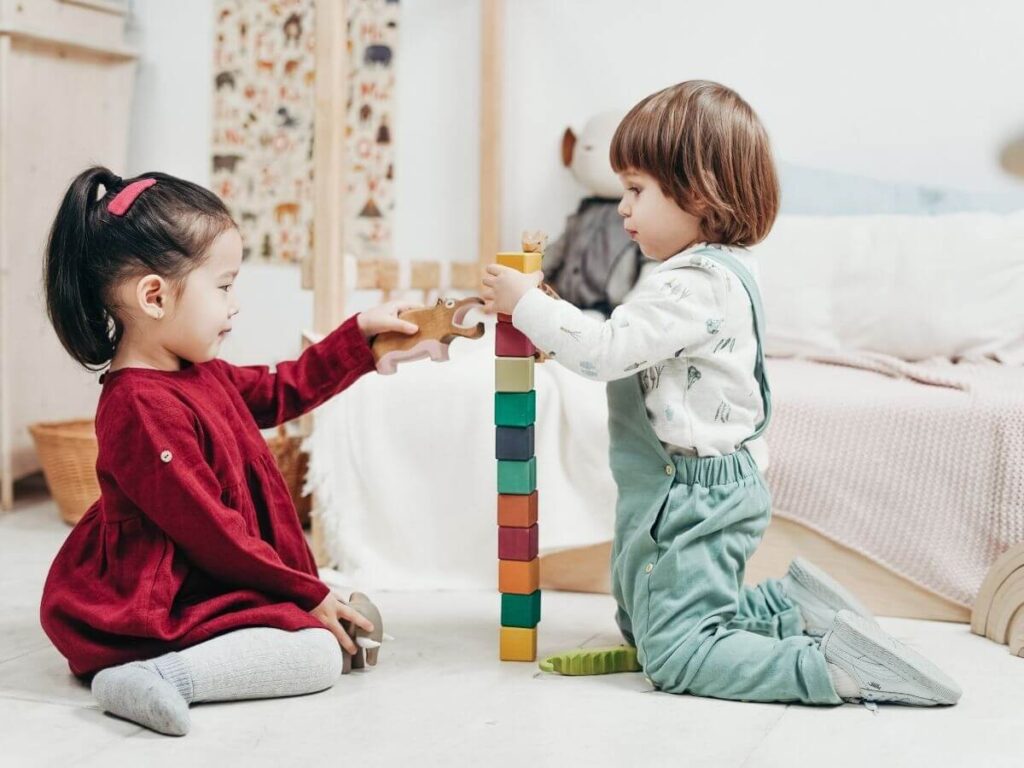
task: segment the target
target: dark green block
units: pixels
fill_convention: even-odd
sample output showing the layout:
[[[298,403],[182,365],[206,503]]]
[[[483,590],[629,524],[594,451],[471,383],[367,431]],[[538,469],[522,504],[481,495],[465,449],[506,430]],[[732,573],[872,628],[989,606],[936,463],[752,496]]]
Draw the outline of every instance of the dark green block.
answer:
[[[536,408],[536,401],[535,390],[523,393],[495,393],[495,426],[526,427],[535,422]]]
[[[512,494],[527,495],[532,493],[537,488],[536,467],[536,457],[532,457],[527,461],[512,461],[498,460],[497,489],[499,494]]]
[[[528,595],[516,594],[501,594],[501,626],[510,627],[531,628],[537,626],[541,618],[541,591],[539,589]]]

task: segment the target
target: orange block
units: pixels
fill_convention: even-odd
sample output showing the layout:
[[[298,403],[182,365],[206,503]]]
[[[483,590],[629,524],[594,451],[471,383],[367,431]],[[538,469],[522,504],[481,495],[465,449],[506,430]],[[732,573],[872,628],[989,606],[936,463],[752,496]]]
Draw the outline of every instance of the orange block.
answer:
[[[540,573],[539,558],[535,558],[529,561],[499,560],[499,589],[500,593],[519,594],[531,594],[539,588],[539,577]]]
[[[528,495],[504,494],[498,494],[498,526],[505,527],[528,528],[538,522],[538,492],[535,491]]]

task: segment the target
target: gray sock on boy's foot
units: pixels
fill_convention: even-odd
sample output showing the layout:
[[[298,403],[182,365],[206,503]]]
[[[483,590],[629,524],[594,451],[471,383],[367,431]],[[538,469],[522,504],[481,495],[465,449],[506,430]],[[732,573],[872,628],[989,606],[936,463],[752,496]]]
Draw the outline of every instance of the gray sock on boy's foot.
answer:
[[[838,695],[845,700],[852,700],[858,698],[860,691],[860,686],[856,678],[849,674],[841,667],[831,663],[827,663],[827,665],[831,680]]]
[[[178,654],[170,653],[156,659],[143,662],[133,662],[102,670],[93,677],[92,693],[104,711],[167,735],[186,735],[190,728],[189,703],[192,697],[192,683],[188,668]]]
[[[836,613],[841,610],[850,610],[872,623],[876,623],[870,611],[850,592],[820,568],[800,557],[796,557],[790,564],[787,574],[779,582],[786,595],[798,607],[805,623],[805,632],[810,635],[820,637],[830,630],[835,619]]]

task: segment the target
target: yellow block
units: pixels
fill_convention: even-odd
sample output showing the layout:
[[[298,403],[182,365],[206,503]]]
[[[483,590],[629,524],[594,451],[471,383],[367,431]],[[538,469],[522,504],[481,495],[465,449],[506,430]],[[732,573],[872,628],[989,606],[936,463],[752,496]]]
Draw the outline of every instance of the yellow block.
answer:
[[[506,627],[502,626],[500,640],[500,660],[505,661],[536,661],[537,627],[529,628]]]
[[[526,273],[535,272],[541,270],[542,260],[542,254],[534,252],[533,253],[521,252],[503,252],[497,254],[496,259],[498,264]]]
[[[495,392],[528,392],[534,388],[534,365],[535,361],[533,357],[500,357],[495,359]]]

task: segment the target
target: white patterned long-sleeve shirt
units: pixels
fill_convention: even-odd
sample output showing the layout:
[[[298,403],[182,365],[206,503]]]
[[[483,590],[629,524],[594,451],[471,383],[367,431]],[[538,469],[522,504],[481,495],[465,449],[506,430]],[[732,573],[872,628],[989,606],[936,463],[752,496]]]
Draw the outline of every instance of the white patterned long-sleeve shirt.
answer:
[[[603,322],[587,315],[568,302],[553,299],[536,288],[526,293],[513,310],[512,323],[555,361],[586,377],[605,382],[639,373],[648,414],[656,434],[670,453],[701,456],[720,456],[735,452],[754,432],[764,413],[759,386],[754,374],[757,346],[750,299],[738,276],[724,266],[698,252],[710,246],[698,244],[651,268],[641,279],[633,293]],[[745,251],[730,248],[732,254],[749,264]]]

